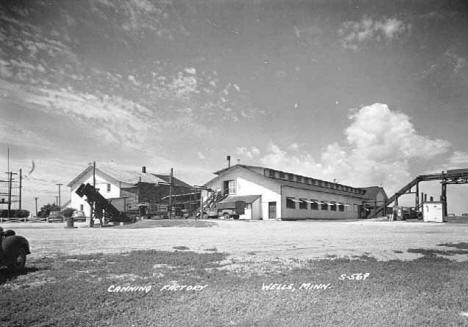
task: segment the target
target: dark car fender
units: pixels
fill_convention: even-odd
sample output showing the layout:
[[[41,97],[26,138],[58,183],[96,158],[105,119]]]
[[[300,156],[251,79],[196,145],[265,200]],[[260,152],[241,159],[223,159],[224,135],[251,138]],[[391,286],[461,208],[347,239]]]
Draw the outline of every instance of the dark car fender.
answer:
[[[21,247],[25,248],[26,252],[26,254],[31,254],[30,250],[29,243],[24,237],[16,235],[11,235],[13,236],[8,236],[4,238],[1,245],[2,247],[3,253],[5,258],[10,258],[11,256],[17,254],[15,250]]]

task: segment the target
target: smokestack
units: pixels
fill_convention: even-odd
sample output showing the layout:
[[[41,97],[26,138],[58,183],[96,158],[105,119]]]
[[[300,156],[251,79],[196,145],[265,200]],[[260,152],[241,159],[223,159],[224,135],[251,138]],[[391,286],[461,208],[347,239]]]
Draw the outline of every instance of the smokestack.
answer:
[[[230,161],[231,157],[229,155],[226,157],[227,163],[227,167],[230,168]]]
[[[146,173],[146,166],[142,166],[142,173]]]

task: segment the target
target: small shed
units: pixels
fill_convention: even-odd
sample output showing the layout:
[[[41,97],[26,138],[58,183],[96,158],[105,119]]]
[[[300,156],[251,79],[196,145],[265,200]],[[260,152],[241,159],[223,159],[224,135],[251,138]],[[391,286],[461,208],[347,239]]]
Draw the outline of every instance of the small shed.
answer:
[[[423,205],[423,218],[425,222],[444,222],[443,209],[443,203],[438,201],[434,201],[432,202],[424,202]]]

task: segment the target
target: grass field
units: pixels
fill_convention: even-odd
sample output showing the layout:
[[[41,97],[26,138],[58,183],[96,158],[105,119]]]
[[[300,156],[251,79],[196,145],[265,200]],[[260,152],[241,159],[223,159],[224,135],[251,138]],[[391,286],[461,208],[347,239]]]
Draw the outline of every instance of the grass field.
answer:
[[[36,258],[28,263],[28,269],[23,275],[14,275],[2,270],[0,274],[0,326],[459,326],[468,325],[468,294],[468,262],[457,262],[442,258],[468,253],[468,243],[445,244],[445,251],[418,249],[409,249],[424,256],[414,261],[380,261],[364,256],[353,259],[328,259],[291,262],[265,262],[263,266],[274,268],[270,270],[249,269],[250,263],[235,265],[227,258],[227,254],[211,249],[211,253],[196,253],[185,247],[179,247],[177,251],[136,251],[124,254],[97,254]],[[124,291],[118,288],[132,286]]]

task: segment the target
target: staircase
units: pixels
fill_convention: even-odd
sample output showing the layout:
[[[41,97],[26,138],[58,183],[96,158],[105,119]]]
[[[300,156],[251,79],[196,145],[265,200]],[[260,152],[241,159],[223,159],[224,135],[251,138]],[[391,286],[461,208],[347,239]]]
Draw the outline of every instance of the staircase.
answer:
[[[215,192],[211,193],[203,203],[202,208],[202,212],[208,211],[214,209],[217,203],[221,201],[227,197],[229,195],[223,193],[219,191],[217,192]]]

